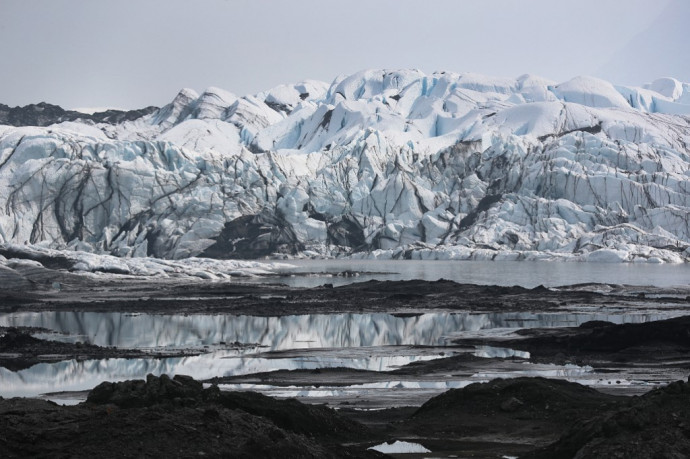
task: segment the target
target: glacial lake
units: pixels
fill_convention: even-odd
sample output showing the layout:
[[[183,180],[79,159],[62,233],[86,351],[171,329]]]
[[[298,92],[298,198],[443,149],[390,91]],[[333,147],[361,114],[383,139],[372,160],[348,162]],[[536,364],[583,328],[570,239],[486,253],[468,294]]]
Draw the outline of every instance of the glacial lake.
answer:
[[[236,376],[278,370],[311,370],[340,367],[381,372],[387,372],[414,362],[436,359],[462,352],[485,358],[528,358],[530,354],[505,348],[483,346],[462,349],[452,345],[452,339],[511,334],[520,328],[577,326],[590,320],[606,320],[616,323],[640,323],[681,315],[683,311],[620,310],[600,308],[595,312],[586,310],[560,313],[461,313],[437,312],[406,316],[382,313],[366,314],[317,314],[270,317],[222,315],[175,315],[86,312],[13,313],[0,315],[0,325],[42,327],[56,333],[38,333],[38,337],[71,342],[81,341],[101,345],[166,352],[177,349],[198,349],[203,354],[168,358],[110,359],[43,363],[15,372],[0,367],[0,397],[35,396],[49,392],[87,390],[101,382],[143,378],[148,374],[189,374],[201,380],[218,376]],[[444,390],[498,377],[511,377],[528,375],[574,379],[593,386],[610,384],[609,380],[593,373],[590,367],[530,364],[520,360],[480,371],[472,371],[463,377],[456,374],[440,375],[433,379],[412,377],[402,381],[393,375],[367,388],[294,388],[289,390],[268,386],[224,385],[225,390],[257,390],[278,396],[307,398],[323,396],[328,403],[363,389],[375,399],[380,391],[400,387],[407,402],[417,403]],[[648,385],[650,379],[638,377],[626,380],[627,384]]]
[[[54,333],[38,333],[38,337],[71,342],[81,341],[100,345],[168,352],[179,349],[198,350],[202,354],[164,358],[146,358],[48,362],[15,372],[0,367],[0,397],[33,396],[53,392],[86,390],[105,380],[114,381],[143,378],[148,374],[188,374],[200,379],[222,376],[238,376],[277,370],[311,370],[340,367],[381,372],[371,383],[342,387],[279,387],[257,384],[226,384],[222,388],[232,390],[256,390],[279,397],[295,397],[333,405],[358,399],[363,409],[419,403],[445,390],[499,377],[536,376],[563,378],[596,387],[627,385],[644,388],[674,380],[680,376],[674,371],[642,370],[628,374],[600,374],[588,366],[535,364],[524,361],[528,354],[505,348],[478,347],[464,350],[452,345],[454,338],[508,335],[521,328],[577,326],[589,320],[605,320],[617,323],[638,323],[684,315],[685,310],[677,305],[656,308],[641,301],[638,308],[588,308],[559,312],[492,313],[430,312],[407,316],[391,314],[314,314],[273,317],[242,315],[176,315],[59,311],[36,313],[12,313],[0,315],[0,325],[42,327]],[[679,294],[685,296],[690,283],[690,265],[624,264],[603,264],[564,262],[409,261],[404,260],[287,260],[293,266],[277,277],[249,278],[251,282],[277,282],[300,287],[312,287],[328,283],[336,285],[373,280],[447,279],[470,284],[534,287],[541,285],[550,287],[590,283],[624,284],[634,286],[681,287]],[[468,352],[477,357],[507,359],[493,366],[481,365],[465,374],[402,377],[387,373],[408,364]],[[82,393],[77,399],[48,396],[58,401],[72,403],[84,397]]]
[[[433,281],[445,279],[463,283],[483,285],[518,286],[533,288],[540,285],[552,287],[591,283],[620,284],[638,286],[673,287],[690,287],[690,264],[604,263],[567,262],[559,261],[475,261],[453,260],[448,261],[416,260],[284,260],[295,267],[281,272],[297,274],[292,277],[280,278],[274,281],[297,287],[313,287],[329,283],[335,286],[372,280],[408,280],[419,279]],[[348,271],[360,273],[354,277],[338,275]]]

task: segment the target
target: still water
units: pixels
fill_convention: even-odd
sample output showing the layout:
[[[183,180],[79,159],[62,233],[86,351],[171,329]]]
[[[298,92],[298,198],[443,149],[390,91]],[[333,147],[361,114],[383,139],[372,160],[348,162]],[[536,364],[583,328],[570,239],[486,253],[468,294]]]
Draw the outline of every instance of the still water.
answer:
[[[461,283],[485,285],[518,286],[533,288],[540,285],[552,287],[590,283],[599,283],[663,287],[690,287],[690,264],[645,264],[623,263],[610,264],[602,263],[526,261],[503,261],[499,262],[485,261],[430,261],[408,260],[287,260],[296,267],[282,272],[300,274],[293,277],[281,278],[277,281],[291,286],[312,287],[329,283],[336,285],[373,280],[408,280],[419,279],[433,281],[443,278]],[[348,271],[361,273],[354,277],[337,275]]]
[[[641,323],[680,315],[681,311],[631,311],[625,312],[601,310],[596,312],[538,313],[525,312],[513,313],[428,313],[402,317],[385,313],[359,313],[292,315],[273,317],[238,315],[172,315],[60,311],[13,313],[0,315],[0,326],[40,327],[56,332],[35,334],[40,338],[70,342],[79,341],[97,345],[136,349],[165,350],[169,348],[198,348],[229,343],[260,348],[262,352],[312,348],[342,348],[388,346],[445,346],[454,338],[473,337],[498,330],[514,330],[524,328],[576,327],[587,321],[602,320],[617,323]]]
[[[460,352],[471,352],[478,357],[529,358],[528,354],[500,348],[480,348],[468,351],[453,346],[453,338],[507,335],[521,328],[577,326],[588,320],[607,320],[618,323],[643,322],[679,315],[683,311],[609,311],[601,309],[595,313],[585,311],[561,313],[458,313],[436,312],[403,317],[392,314],[318,314],[271,317],[220,315],[160,315],[120,313],[72,312],[15,313],[0,315],[0,325],[42,327],[56,332],[37,335],[44,338],[75,342],[79,341],[108,346],[165,351],[180,349],[199,349],[202,355],[156,359],[152,358],[113,359],[43,363],[15,373],[0,367],[0,396],[34,396],[48,392],[86,390],[105,380],[114,381],[143,378],[148,374],[186,374],[202,379],[218,376],[235,376],[267,371],[345,367],[354,369],[384,372],[415,362],[434,359]],[[545,376],[579,377],[592,370],[584,367],[570,368],[552,366],[536,369],[520,362],[507,371],[517,377],[526,371]],[[463,384],[479,380],[485,380],[487,376],[470,374],[465,378],[442,378],[438,391],[445,384]]]
[[[142,378],[147,374],[188,374],[200,379],[222,376],[236,376],[268,371],[341,367],[386,372],[413,362],[435,359],[465,351],[453,346],[453,338],[507,335],[520,328],[577,326],[588,320],[606,320],[617,323],[650,321],[685,314],[685,310],[669,308],[652,309],[641,300],[638,308],[622,310],[613,306],[590,311],[585,305],[577,310],[554,313],[496,313],[483,314],[436,312],[403,317],[391,314],[312,314],[277,317],[263,317],[244,315],[161,315],[59,311],[36,313],[16,313],[0,315],[0,326],[34,326],[54,331],[38,337],[73,342],[80,341],[101,345],[169,352],[181,349],[201,351],[201,355],[163,358],[113,359],[43,363],[15,373],[0,367],[0,396],[35,396],[47,392],[88,390],[100,382]],[[329,283],[336,285],[373,280],[447,279],[470,284],[534,287],[541,285],[549,287],[589,283],[599,283],[688,288],[690,283],[690,265],[607,264],[548,262],[404,261],[355,260],[290,260],[294,267],[269,280],[306,288]],[[590,367],[529,364],[523,360],[508,360],[464,375],[440,375],[431,381],[423,377],[400,380],[393,375],[378,377],[371,387],[361,385],[348,388],[280,388],[236,385],[225,388],[239,390],[253,389],[279,396],[313,397],[327,403],[349,402],[353,395],[371,393],[370,399],[382,404],[417,404],[443,390],[493,378],[532,375],[564,378],[591,385],[630,384],[646,385],[677,379],[677,375],[615,375],[613,381],[594,373]],[[509,349],[481,347],[468,351],[479,357],[494,358],[527,357]],[[267,282],[267,278],[257,278],[254,282]]]

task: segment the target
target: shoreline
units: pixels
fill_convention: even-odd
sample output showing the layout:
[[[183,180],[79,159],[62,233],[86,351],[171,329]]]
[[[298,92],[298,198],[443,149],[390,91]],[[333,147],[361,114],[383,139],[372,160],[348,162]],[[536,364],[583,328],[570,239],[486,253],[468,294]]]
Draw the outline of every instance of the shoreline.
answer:
[[[368,432],[338,440],[351,457],[375,457],[369,447],[384,441],[404,440],[419,443],[437,454],[473,454],[477,457],[541,454],[541,448],[555,448],[577,424],[616,414],[644,394],[667,390],[679,379],[686,380],[690,361],[690,340],[680,332],[687,329],[689,298],[683,290],[587,284],[556,288],[497,287],[441,281],[371,281],[335,287],[297,288],[271,284],[242,284],[234,282],[191,283],[88,279],[51,289],[26,292],[4,290],[0,294],[0,320],[44,318],[43,329],[14,327],[6,322],[0,329],[0,379],[20,375],[27,382],[33,369],[59,361],[80,367],[149,362],[161,379],[172,362],[182,363],[175,375],[192,374],[204,383],[205,391],[217,386],[225,398],[258,392],[272,396],[246,395],[274,407],[297,396],[301,407],[334,407],[333,415],[356,423]],[[66,327],[73,317],[89,330],[90,324],[113,323],[114,327],[100,332],[119,337],[118,326],[141,323],[159,344],[156,348],[97,345],[84,338],[53,334],[62,341],[45,341],[51,327],[53,315]],[[62,408],[39,399],[0,399],[0,410],[18,411],[41,429],[63,429],[57,418],[90,419],[88,403]],[[282,347],[270,348],[257,341],[233,341],[226,337],[229,329],[247,333],[244,323],[256,325],[260,337],[284,329],[282,336],[298,333]],[[344,326],[358,338],[341,348],[327,342],[300,344],[298,331],[325,326],[315,335],[323,339]],[[191,325],[190,334],[208,333],[209,344],[167,344],[155,332]],[[47,397],[72,403],[82,401],[103,376],[94,375],[93,384],[75,391],[56,390]],[[313,443],[294,437],[295,451],[318,451],[327,458],[335,443],[319,438]],[[569,402],[569,391],[583,391],[594,400],[606,400],[602,409]],[[453,394],[473,394],[442,403],[432,415],[415,415],[433,400],[445,400]],[[529,394],[547,391],[564,408],[547,408]],[[136,417],[159,416],[162,407],[155,405],[137,408]],[[195,410],[219,410],[223,419],[236,416],[235,407],[226,412],[203,401]],[[227,375],[223,366],[246,361],[253,365],[239,373]],[[183,406],[169,421],[184,424],[176,415],[195,417]],[[458,403],[451,425],[443,409]],[[422,342],[399,342],[396,333],[411,339],[418,334]],[[290,362],[312,362],[303,368],[280,367]],[[461,325],[474,327],[454,335],[443,335]],[[99,424],[97,435],[109,435],[108,427]],[[348,366],[348,362],[369,362],[364,367]],[[210,365],[207,378],[197,371]],[[55,414],[36,422],[45,411]],[[428,341],[431,330],[440,336]]]

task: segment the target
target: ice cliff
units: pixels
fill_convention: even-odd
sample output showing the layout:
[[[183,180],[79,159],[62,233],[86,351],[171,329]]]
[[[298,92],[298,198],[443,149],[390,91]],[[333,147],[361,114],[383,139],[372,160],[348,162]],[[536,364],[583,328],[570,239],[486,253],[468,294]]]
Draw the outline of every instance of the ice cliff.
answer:
[[[586,76],[558,84],[529,74],[515,79],[443,72],[427,75],[415,70],[371,70],[336,79],[331,85],[310,80],[243,97],[212,87],[201,93],[183,89],[170,104],[138,118],[123,116],[121,122],[101,122],[96,118],[79,118],[43,127],[0,125],[0,243],[77,250],[127,257],[184,258],[188,257],[247,258],[277,255],[484,259],[569,259],[590,261],[681,262],[690,260],[690,85],[667,77],[641,87],[623,87]]]

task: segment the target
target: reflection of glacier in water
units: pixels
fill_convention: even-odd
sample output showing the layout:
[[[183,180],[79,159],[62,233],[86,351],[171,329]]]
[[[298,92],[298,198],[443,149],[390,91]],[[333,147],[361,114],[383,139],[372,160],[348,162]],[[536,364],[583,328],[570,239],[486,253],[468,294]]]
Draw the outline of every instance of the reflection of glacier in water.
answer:
[[[479,314],[465,313],[428,313],[411,316],[398,316],[390,314],[323,314],[270,317],[215,315],[197,315],[183,316],[113,313],[74,312],[8,313],[0,316],[0,325],[42,327],[61,333],[42,336],[69,341],[84,341],[103,346],[152,349],[190,348],[208,346],[210,352],[197,356],[157,359],[115,359],[45,363],[15,373],[0,367],[0,396],[30,396],[53,391],[86,390],[105,380],[115,381],[142,378],[147,374],[188,374],[200,379],[222,376],[242,375],[266,371],[342,367],[378,371],[386,371],[415,361],[435,359],[445,355],[440,351],[454,338],[504,332],[520,328],[576,326],[590,320],[608,320],[615,323],[648,321],[666,318],[670,314],[500,313]],[[509,350],[478,348],[475,355],[489,357],[527,357]],[[234,350],[224,343],[250,343]]]
[[[447,344],[449,338],[463,337],[463,333],[505,329],[578,326],[586,321],[603,320],[615,323],[642,322],[667,318],[670,313],[645,313],[627,314],[603,313],[428,313],[411,316],[399,316],[384,313],[366,314],[319,314],[270,317],[219,315],[192,315],[188,316],[64,311],[59,312],[21,313],[0,315],[0,326],[25,326],[46,328],[65,335],[40,335],[45,338],[75,342],[82,341],[98,345],[133,348],[197,347],[214,344],[235,342],[265,346],[267,351],[306,348],[333,348],[373,346],[415,345],[430,346]]]
[[[320,383],[316,385],[273,385],[259,382],[251,383],[220,384],[221,390],[249,390],[280,398],[297,398],[315,403],[326,403],[337,409],[343,402],[351,409],[375,410],[395,406],[410,406],[419,405],[430,398],[450,389],[463,388],[473,383],[484,383],[496,378],[539,377],[564,379],[608,392],[613,388],[627,387],[626,394],[640,394],[648,391],[651,387],[679,379],[679,372],[675,372],[673,376],[655,380],[633,372],[625,374],[597,374],[588,366],[529,363],[525,361],[496,361],[496,369],[489,371],[479,371],[459,377],[455,375],[430,375],[416,379],[396,379],[396,374],[391,374],[389,380],[348,385],[337,384],[331,385]]]
[[[417,353],[410,355],[384,355],[370,349],[367,356],[339,356],[337,351],[325,356],[308,356],[280,359],[270,359],[253,355],[245,356],[233,351],[220,351],[197,356],[157,359],[113,359],[78,361],[72,360],[55,363],[43,363],[15,373],[0,367],[0,395],[4,397],[21,396],[34,396],[42,393],[61,391],[77,391],[89,389],[103,381],[122,381],[130,379],[142,379],[148,374],[186,374],[198,379],[207,379],[217,376],[226,376],[247,374],[284,369],[288,370],[336,367],[346,367],[364,370],[381,371],[389,370],[412,362],[438,358],[438,355],[421,355]]]

